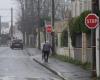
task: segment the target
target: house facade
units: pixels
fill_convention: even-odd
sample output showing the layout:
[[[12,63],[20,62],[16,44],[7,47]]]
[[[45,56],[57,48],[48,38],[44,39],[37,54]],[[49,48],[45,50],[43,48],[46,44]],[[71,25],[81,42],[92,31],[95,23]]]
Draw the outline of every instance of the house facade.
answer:
[[[73,58],[73,59],[77,59],[83,62],[91,62],[92,57],[91,48],[86,46],[87,39],[86,35],[82,33],[83,34],[77,34],[75,42],[76,43],[74,48],[72,47],[72,43],[69,30],[68,31],[68,27],[69,27],[67,23],[69,19],[69,18],[74,17],[76,17],[80,15],[83,11],[87,10],[91,10],[91,0],[74,0],[70,3],[72,4],[67,5],[66,8],[65,7],[66,11],[65,13],[66,15],[65,21],[64,19],[60,21],[55,22],[55,31],[57,34],[57,39],[58,43],[57,48],[57,53],[63,55],[69,56]],[[66,47],[62,47],[61,44],[61,35],[63,31],[67,26],[68,36],[68,46]],[[71,8],[67,7],[71,5]],[[90,40],[91,38],[92,37],[87,38]],[[90,43],[88,44],[90,47]],[[67,2],[65,3],[67,4]],[[89,42],[91,41],[87,41]]]
[[[82,61],[83,63],[86,62],[91,62],[92,58],[91,48],[87,46],[92,43],[88,43],[88,44],[86,43],[91,41],[86,41],[92,39],[90,38],[85,36],[88,36],[84,33],[80,33],[82,34],[77,34],[75,42],[76,44],[75,45],[75,49],[74,50],[75,54],[74,54],[76,59],[78,59]],[[93,0],[72,0],[71,5],[72,5],[71,9],[72,15],[72,17],[77,17],[78,16],[83,12],[87,10],[91,10],[92,8],[92,6],[91,1]],[[90,39],[87,39],[88,38]]]
[[[72,17],[75,17],[80,15],[83,11],[88,10],[92,10],[92,0],[73,0],[72,3]],[[82,52],[81,56],[80,56],[83,62],[86,61],[88,60],[86,59],[91,59],[88,61],[92,61],[92,54],[91,50],[92,52],[91,48],[86,48],[86,45],[88,44],[83,44],[87,42],[88,41],[84,38],[86,38],[85,34],[82,33],[82,41],[81,39],[82,43],[82,48],[81,49],[83,50],[77,50],[80,52],[81,51]],[[97,26],[96,33],[96,70],[97,76],[100,76],[100,28],[98,27]],[[99,10],[100,8],[100,0],[99,2]],[[78,56],[77,54],[76,58]]]
[[[75,17],[80,15],[83,11],[87,10],[91,10],[92,8],[92,7],[91,3],[92,5],[91,0],[72,0],[71,5],[72,5],[71,9],[72,13],[72,17]]]
[[[55,38],[56,48],[56,52],[58,55],[62,55],[68,57],[74,58],[74,50],[71,43],[72,43],[71,40],[70,31],[69,33],[69,29],[68,26],[69,28],[68,24],[68,20],[63,20],[61,21],[56,21],[55,24],[55,36],[56,34]],[[65,33],[66,36],[64,38],[66,43],[64,43],[68,45],[62,45],[62,35],[64,30],[66,30],[66,35]],[[68,38],[65,38],[66,37]]]

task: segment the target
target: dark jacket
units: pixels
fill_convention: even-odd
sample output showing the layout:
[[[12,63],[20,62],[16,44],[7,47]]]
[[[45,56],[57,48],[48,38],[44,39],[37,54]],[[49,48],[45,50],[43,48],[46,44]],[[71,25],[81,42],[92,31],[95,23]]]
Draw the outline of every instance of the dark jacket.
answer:
[[[49,43],[45,43],[43,46],[43,51],[49,51],[50,53],[51,45]]]

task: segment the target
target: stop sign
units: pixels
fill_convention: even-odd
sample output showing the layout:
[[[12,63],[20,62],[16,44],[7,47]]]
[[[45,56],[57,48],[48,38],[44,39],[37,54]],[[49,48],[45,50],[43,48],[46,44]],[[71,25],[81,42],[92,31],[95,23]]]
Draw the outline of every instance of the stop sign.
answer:
[[[46,32],[52,32],[52,26],[51,25],[47,25],[46,28]]]
[[[85,18],[85,25],[90,29],[95,29],[99,24],[99,18],[96,14],[92,13],[88,14]]]

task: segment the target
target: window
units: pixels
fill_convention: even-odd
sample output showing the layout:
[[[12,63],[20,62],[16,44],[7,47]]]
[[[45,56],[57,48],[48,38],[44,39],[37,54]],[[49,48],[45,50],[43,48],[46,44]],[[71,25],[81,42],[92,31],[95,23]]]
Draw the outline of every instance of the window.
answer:
[[[82,33],[76,33],[75,38],[75,47],[80,48],[82,47]]]
[[[67,30],[66,30],[62,32],[61,41],[61,46],[64,47],[68,47],[68,34]]]

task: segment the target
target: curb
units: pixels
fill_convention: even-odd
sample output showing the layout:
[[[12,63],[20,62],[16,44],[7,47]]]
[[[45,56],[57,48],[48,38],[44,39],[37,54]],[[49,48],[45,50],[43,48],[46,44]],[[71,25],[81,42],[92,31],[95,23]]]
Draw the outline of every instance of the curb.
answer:
[[[59,72],[56,71],[45,65],[36,59],[34,57],[33,60],[39,64],[47,69],[59,77],[63,80],[72,80],[68,78],[69,79],[65,79],[63,75]],[[30,55],[30,54],[27,50],[28,55]]]
[[[58,76],[63,80],[66,80],[61,73],[56,71],[45,65],[40,62],[34,58],[33,60],[41,65],[52,72],[53,73]]]

